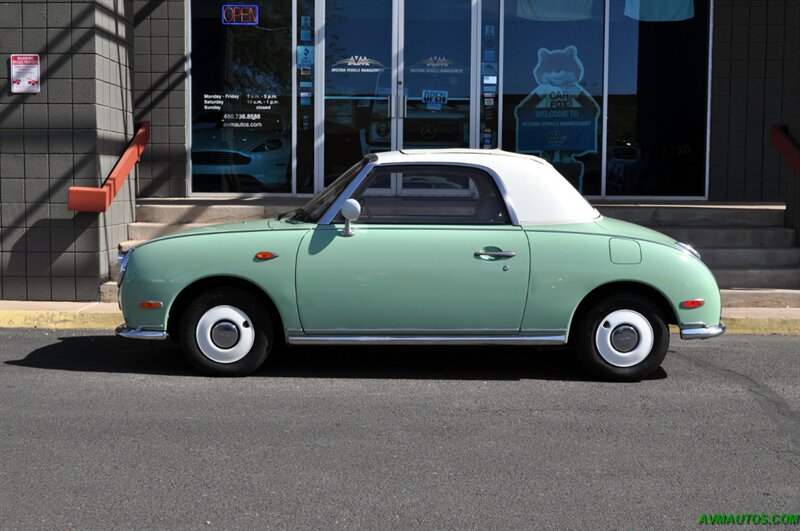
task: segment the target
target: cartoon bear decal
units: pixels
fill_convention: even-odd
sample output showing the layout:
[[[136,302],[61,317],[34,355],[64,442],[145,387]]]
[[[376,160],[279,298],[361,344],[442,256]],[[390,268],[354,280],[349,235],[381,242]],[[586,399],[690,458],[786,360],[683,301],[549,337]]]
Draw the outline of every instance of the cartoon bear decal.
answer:
[[[597,122],[600,112],[600,106],[581,84],[584,76],[584,68],[575,46],[570,45],[563,49],[552,50],[545,48],[538,49],[538,61],[533,70],[534,79],[538,84],[533,90],[515,109],[517,125],[517,151],[523,153],[537,153],[548,160],[582,192],[584,166],[582,162],[575,160],[575,156],[597,152]]]

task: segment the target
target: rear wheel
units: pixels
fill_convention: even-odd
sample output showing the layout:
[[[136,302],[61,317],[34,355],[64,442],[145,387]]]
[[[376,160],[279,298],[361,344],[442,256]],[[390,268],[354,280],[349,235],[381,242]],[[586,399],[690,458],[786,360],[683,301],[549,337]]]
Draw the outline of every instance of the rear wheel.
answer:
[[[252,373],[263,364],[272,348],[274,335],[269,314],[260,302],[250,294],[238,288],[214,288],[198,296],[190,302],[182,316],[179,335],[182,349],[189,363],[198,370],[206,374],[218,376],[242,376]]]
[[[648,376],[657,370],[665,358],[669,343],[669,332],[667,324],[657,307],[644,297],[633,295],[618,295],[602,300],[595,304],[583,315],[578,324],[576,342],[580,359],[586,368],[601,378],[618,381],[636,381]]]

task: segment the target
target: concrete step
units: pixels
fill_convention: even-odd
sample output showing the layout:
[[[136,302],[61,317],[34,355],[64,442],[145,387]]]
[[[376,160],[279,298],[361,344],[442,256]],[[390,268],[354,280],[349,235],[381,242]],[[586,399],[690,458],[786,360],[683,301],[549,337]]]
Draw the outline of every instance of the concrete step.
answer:
[[[603,215],[651,227],[672,226],[744,226],[748,227],[783,226],[785,216],[785,205],[779,204],[733,205],[728,204],[718,205],[711,205],[707,203],[675,205],[611,204],[598,203],[594,205]]]
[[[120,274],[120,263],[116,256],[115,258],[110,261],[109,266],[109,272],[110,280],[116,282],[119,280]]]
[[[118,243],[118,253],[127,253],[130,249],[139,245],[146,242],[148,240],[129,240]]]
[[[306,199],[267,204],[206,204],[202,203],[182,204],[141,204],[136,207],[136,218],[138,222],[150,222],[174,224],[179,223],[224,223],[255,219],[262,219],[273,217],[304,204]]]
[[[109,281],[104,283],[100,287],[100,302],[116,303],[118,294],[118,286],[117,281]]]
[[[137,222],[128,225],[128,238],[131,240],[148,240],[194,228],[212,225],[209,223],[195,223],[173,224],[145,222]]]
[[[711,268],[720,288],[727,289],[732,288],[789,289],[793,290],[800,289],[800,267],[779,267],[774,268]]]
[[[711,268],[719,267],[723,268],[734,264],[740,267],[748,267],[763,268],[795,266],[800,268],[800,247],[786,247],[783,248],[698,248],[704,262]]]
[[[771,227],[697,227],[675,226],[662,226],[655,229],[677,240],[688,244],[698,249],[714,247],[735,248],[783,248],[795,246],[796,237],[795,230],[777,226]]]
[[[140,199],[137,204],[137,221],[150,222],[181,223],[203,222],[217,223],[249,219],[260,219],[273,216],[305,204],[310,199],[306,197],[295,198],[290,197],[268,198],[237,198],[231,199],[209,198],[182,198]]]
[[[766,308],[796,308],[800,309],[800,290],[778,289],[721,289],[723,307],[730,308],[751,308],[755,307]]]

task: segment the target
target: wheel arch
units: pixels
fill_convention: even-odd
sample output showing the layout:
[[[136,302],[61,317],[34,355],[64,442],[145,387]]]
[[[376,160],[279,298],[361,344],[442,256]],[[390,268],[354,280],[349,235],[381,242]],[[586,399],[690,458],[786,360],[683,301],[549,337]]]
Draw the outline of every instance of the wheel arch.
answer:
[[[275,332],[275,340],[282,342],[285,338],[283,319],[277,306],[267,292],[260,286],[250,281],[238,277],[228,276],[214,276],[200,279],[185,287],[178,295],[170,307],[167,319],[167,330],[169,337],[175,340],[179,339],[180,320],[190,302],[200,294],[213,288],[228,287],[238,288],[255,295],[269,313]]]
[[[642,296],[654,303],[666,320],[667,324],[678,324],[678,319],[675,310],[665,295],[650,285],[634,281],[617,281],[599,286],[590,292],[583,298],[574,311],[570,322],[569,333],[569,342],[574,343],[573,335],[577,329],[576,322],[596,303],[609,295],[632,294]]]

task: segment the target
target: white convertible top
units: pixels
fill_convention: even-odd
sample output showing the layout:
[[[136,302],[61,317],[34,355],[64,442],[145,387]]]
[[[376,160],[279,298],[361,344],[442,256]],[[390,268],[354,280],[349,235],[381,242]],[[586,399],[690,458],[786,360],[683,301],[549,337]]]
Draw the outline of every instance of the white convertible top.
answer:
[[[446,149],[444,150],[411,150],[375,153],[378,159],[378,164],[429,163],[445,163],[466,164],[482,167],[498,176],[503,184],[521,225],[545,225],[593,222],[601,218],[600,213],[589,204],[577,190],[546,161],[537,157],[498,150]]]

